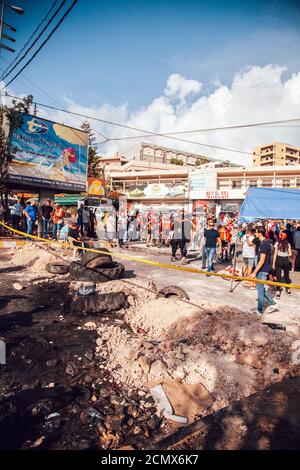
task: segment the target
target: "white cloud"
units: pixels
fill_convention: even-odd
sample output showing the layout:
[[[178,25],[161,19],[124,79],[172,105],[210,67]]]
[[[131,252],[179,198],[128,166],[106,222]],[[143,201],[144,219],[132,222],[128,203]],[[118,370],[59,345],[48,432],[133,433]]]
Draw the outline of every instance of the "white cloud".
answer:
[[[167,97],[174,98],[179,98],[183,103],[187,97],[191,94],[198,94],[202,88],[202,84],[197,81],[192,79],[188,79],[179,74],[173,74],[169,76],[167,81],[166,86],[164,93]]]
[[[282,78],[286,68],[275,65],[268,65],[264,67],[255,66],[249,67],[235,75],[230,86],[226,86],[216,81],[213,92],[204,93],[201,82],[194,80],[190,80],[178,74],[171,75],[167,80],[165,90],[146,107],[130,112],[127,103],[116,106],[105,104],[99,107],[87,108],[64,98],[65,107],[72,111],[146,130],[160,133],[244,124],[248,123],[279,120],[300,117],[300,73],[295,73],[289,78]],[[252,152],[254,146],[274,141],[281,141],[300,146],[298,127],[274,127],[256,128],[185,134],[177,137],[206,144]],[[200,145],[181,142],[165,138],[148,136],[139,140],[155,142],[165,146],[174,147],[217,158],[228,159],[241,164],[248,164],[252,161],[250,156],[219,150],[214,150]],[[92,121],[92,127],[110,138],[141,135],[138,132]],[[79,127],[81,119],[59,112],[51,112],[43,110],[45,117]],[[140,141],[132,140],[110,142],[100,150],[107,154],[122,150]],[[100,136],[96,135],[97,139],[101,140]]]

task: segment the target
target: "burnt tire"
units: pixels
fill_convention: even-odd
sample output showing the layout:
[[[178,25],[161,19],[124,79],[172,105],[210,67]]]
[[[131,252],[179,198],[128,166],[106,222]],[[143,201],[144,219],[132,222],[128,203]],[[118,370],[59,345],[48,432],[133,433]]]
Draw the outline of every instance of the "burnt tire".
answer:
[[[72,262],[70,266],[70,276],[72,280],[84,281],[101,282],[106,282],[119,279],[124,276],[125,269],[124,265],[120,263],[112,263],[112,267],[96,268],[90,268],[86,266],[82,266],[81,264],[76,262]]]
[[[50,263],[46,264],[45,268],[47,271],[47,272],[55,274],[66,274],[69,272],[70,268],[70,266],[66,264],[60,263]]]
[[[106,254],[108,255],[100,253],[102,254],[92,252],[88,252],[83,255],[80,260],[80,264],[84,266],[86,266],[90,268],[96,268],[101,266],[106,267],[113,267],[114,265],[112,258],[107,249],[104,248],[100,250],[108,253]]]
[[[82,296],[74,298],[70,306],[70,311],[73,313],[83,315],[101,315],[106,314],[113,313],[121,309],[125,309],[129,307],[126,294],[122,291],[118,292],[114,292],[101,294],[97,293],[92,295]]]
[[[175,286],[167,286],[158,291],[156,298],[162,297],[167,298],[175,297],[179,298],[183,300],[190,300],[189,296],[185,290],[179,287]]]

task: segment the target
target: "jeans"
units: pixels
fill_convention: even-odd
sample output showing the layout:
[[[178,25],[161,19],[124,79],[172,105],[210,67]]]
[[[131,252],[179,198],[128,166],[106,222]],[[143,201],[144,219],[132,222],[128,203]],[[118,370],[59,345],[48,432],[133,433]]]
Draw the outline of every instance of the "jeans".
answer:
[[[47,238],[48,236],[50,225],[50,219],[45,219],[43,216],[42,221],[42,236],[43,238]]]
[[[32,235],[33,234],[33,230],[35,222],[36,221],[31,220],[27,220],[27,234],[28,234]]]
[[[205,255],[207,260],[208,266],[208,272],[210,272],[214,269],[213,266],[213,259],[216,252],[216,248],[212,247],[205,247]]]
[[[83,224],[82,219],[77,219],[78,228],[79,232],[81,235],[82,236],[84,235],[83,230]]]
[[[275,305],[276,303],[270,295],[268,291],[266,289],[264,284],[258,283],[256,285],[258,297],[258,311],[263,314],[264,304],[264,300],[268,300],[266,301],[271,305]],[[256,277],[257,279],[266,280],[267,280],[268,274],[269,273],[263,272],[259,272]]]
[[[20,223],[21,217],[18,215],[12,214],[12,227],[15,229],[20,229]]]
[[[290,266],[289,259],[288,257],[277,256],[276,261],[275,267],[276,277],[277,282],[283,282],[283,281],[282,270],[284,274],[284,281],[286,284],[290,284],[289,273]],[[276,288],[277,292],[281,292],[281,287],[277,286]]]
[[[57,234],[58,230],[61,230],[63,226],[63,223],[57,224],[54,223],[53,226],[53,239],[56,240],[57,240]]]

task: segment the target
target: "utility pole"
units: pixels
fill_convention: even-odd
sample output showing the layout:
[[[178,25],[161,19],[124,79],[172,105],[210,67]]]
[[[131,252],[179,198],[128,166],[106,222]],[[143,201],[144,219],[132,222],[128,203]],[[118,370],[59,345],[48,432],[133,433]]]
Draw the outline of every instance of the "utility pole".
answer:
[[[4,23],[4,10],[5,6],[9,7],[11,9],[15,12],[21,15],[25,13],[23,8],[12,5],[5,3],[5,0],[1,0],[1,15],[0,36],[0,54],[1,52],[1,48],[2,48],[11,52],[15,52],[15,49],[13,49],[4,44],[2,44],[2,38],[8,39],[10,41],[15,43],[15,39],[10,36],[3,34],[3,30],[5,26],[7,28],[14,32],[16,32],[16,28],[15,28],[8,24]]]

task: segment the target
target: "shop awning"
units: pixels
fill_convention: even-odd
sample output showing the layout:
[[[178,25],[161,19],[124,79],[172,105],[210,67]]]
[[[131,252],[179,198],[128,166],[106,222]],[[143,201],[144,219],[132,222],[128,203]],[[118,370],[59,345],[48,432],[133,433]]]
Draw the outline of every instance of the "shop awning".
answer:
[[[295,189],[275,188],[255,188],[253,187],[248,189],[246,197],[239,212],[238,223],[249,223],[261,219],[287,219],[300,220],[300,190]]]
[[[84,198],[86,197],[80,194],[66,194],[64,195],[56,195],[54,198],[54,202],[60,205],[65,206],[70,206],[77,205],[78,201],[86,199]]]

